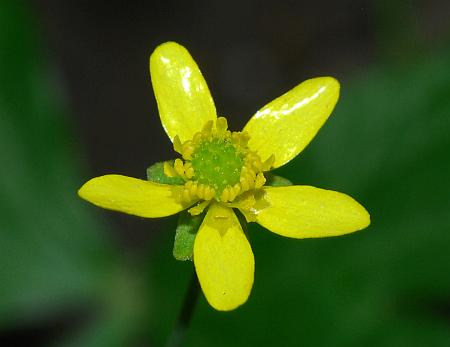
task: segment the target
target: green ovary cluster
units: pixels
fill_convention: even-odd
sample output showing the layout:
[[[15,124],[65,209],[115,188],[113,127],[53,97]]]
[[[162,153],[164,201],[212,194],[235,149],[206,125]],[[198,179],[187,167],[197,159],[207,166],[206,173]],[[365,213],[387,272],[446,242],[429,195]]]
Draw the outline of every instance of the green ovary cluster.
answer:
[[[232,186],[240,182],[241,171],[244,164],[243,156],[239,153],[234,145],[229,139],[216,138],[203,140],[197,147],[193,153],[191,162],[195,173],[193,179],[202,184],[205,184],[215,189],[219,196],[224,189],[228,186]]]

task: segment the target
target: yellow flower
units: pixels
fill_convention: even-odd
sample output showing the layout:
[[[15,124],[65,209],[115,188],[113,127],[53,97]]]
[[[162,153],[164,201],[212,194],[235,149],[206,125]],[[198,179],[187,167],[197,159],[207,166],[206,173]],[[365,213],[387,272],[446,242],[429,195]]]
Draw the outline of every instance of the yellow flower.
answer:
[[[342,235],[365,228],[370,224],[370,215],[358,202],[343,193],[306,186],[265,186],[268,170],[282,166],[298,155],[309,143],[330,115],[339,97],[339,82],[332,77],[320,77],[307,80],[260,109],[249,121],[241,132],[229,132],[225,117],[217,117],[215,106],[207,85],[198,67],[186,49],[173,41],[158,46],[150,58],[150,73],[162,124],[180,158],[164,164],[164,174],[180,184],[164,184],[118,175],[107,175],[91,179],[80,188],[79,195],[97,206],[147,218],[165,217],[187,209],[193,217],[207,211],[195,237],[193,248],[193,259],[200,284],[207,300],[217,310],[231,310],[246,302],[252,288],[254,275],[254,257],[249,242],[234,211],[239,210],[248,221],[253,221],[277,234],[294,238],[324,237]]]

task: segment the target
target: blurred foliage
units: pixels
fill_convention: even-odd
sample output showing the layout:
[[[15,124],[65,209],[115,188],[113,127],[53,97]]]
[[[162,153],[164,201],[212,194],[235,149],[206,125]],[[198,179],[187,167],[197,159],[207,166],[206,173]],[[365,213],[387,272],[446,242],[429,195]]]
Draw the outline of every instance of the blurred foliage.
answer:
[[[0,173],[1,234],[0,249],[1,276],[0,299],[0,321],[8,321],[23,313],[34,309],[39,310],[43,304],[56,305],[69,297],[93,290],[97,276],[111,256],[110,249],[98,233],[100,226],[80,205],[73,193],[77,186],[76,169],[71,152],[67,127],[59,101],[62,97],[56,81],[52,81],[52,73],[45,68],[36,53],[36,37],[32,36],[33,29],[14,2],[1,2],[0,17],[1,28],[0,35],[0,140],[2,169]]]
[[[355,81],[342,80],[342,96],[333,116],[301,156],[277,172],[297,184],[305,184],[347,192],[370,210],[373,222],[368,230],[338,238],[306,240],[284,239],[253,224],[249,233],[256,260],[256,274],[253,292],[247,304],[232,313],[215,312],[201,298],[188,335],[188,346],[273,346],[362,346],[450,346],[449,312],[450,300],[450,191],[449,176],[450,52],[448,48],[394,67],[376,65]],[[162,345],[176,319],[192,269],[192,262],[176,262],[172,255],[175,220],[170,218],[166,232],[162,232],[157,251],[138,264],[125,260],[109,241],[104,226],[76,196],[75,192],[82,181],[67,122],[60,85],[40,55],[32,23],[17,2],[0,2],[0,145],[2,168],[0,175],[0,327],[4,331],[12,327],[46,319],[65,309],[84,307],[96,313],[57,345],[74,346],[134,346],[133,337],[144,333],[156,345]]]
[[[104,233],[104,226],[91,215],[76,195],[81,180],[72,141],[73,136],[68,131],[66,111],[62,105],[63,93],[56,74],[44,62],[37,45],[39,41],[33,23],[19,1],[1,1],[0,6],[0,148],[1,157],[0,184],[0,327],[2,331],[22,326],[38,325],[64,315],[84,317],[85,312],[90,312],[93,318],[80,324],[79,331],[73,331],[74,346],[124,346],[125,337],[137,328],[133,321],[137,315],[138,294],[130,298],[128,294],[137,292],[133,282],[133,272],[123,268],[123,261]]]

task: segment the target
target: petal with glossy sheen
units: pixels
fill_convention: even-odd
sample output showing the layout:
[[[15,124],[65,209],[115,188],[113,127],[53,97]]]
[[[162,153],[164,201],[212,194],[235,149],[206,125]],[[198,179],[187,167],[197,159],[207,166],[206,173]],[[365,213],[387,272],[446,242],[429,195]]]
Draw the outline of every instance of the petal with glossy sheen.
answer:
[[[174,42],[167,42],[157,47],[150,57],[150,69],[151,79],[155,95],[162,124],[171,141],[177,134],[182,142],[192,139],[193,135],[201,129],[207,121],[216,119],[216,111],[214,103],[207,85],[197,65],[187,50],[182,46]]]
[[[335,236],[346,234],[365,228],[370,224],[370,216],[366,209],[351,197],[342,193],[308,186],[288,186],[286,187],[263,187],[263,195],[259,198],[264,200],[263,208],[257,212],[256,221],[269,230],[280,235],[295,238],[309,238]]]
[[[204,220],[196,236],[194,247],[194,261],[197,274],[201,286],[207,300],[215,309],[223,311],[232,310],[246,302],[251,291],[254,275],[254,257],[250,245],[234,212],[229,208],[213,203],[210,207]]]
[[[258,153],[263,161],[274,154],[275,158],[274,168],[280,167],[295,157],[308,145],[332,112],[339,96],[339,83],[336,79],[329,77],[320,77],[307,80],[265,106],[252,117],[243,129],[250,134],[249,147]]]
[[[169,185],[156,183],[120,175],[105,175],[91,179],[87,182],[79,189],[78,193],[80,197],[100,207],[142,217],[151,218],[162,217],[172,215],[181,211],[189,206],[182,201],[181,197],[183,186]]]

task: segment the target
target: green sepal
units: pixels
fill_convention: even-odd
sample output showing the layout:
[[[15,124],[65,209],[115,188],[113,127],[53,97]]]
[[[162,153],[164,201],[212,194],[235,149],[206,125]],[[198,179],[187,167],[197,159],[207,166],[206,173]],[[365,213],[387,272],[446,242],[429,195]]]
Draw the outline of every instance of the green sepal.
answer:
[[[290,186],[294,184],[289,180],[283,177],[275,175],[271,173],[265,173],[266,178],[266,182],[265,185],[277,187],[286,186]]]
[[[176,259],[182,261],[193,260],[193,251],[195,238],[199,228],[202,222],[204,217],[204,213],[197,216],[193,216],[186,211],[180,212],[175,238],[173,250],[173,254]]]
[[[163,184],[176,185],[182,185],[186,182],[180,177],[171,177],[167,176],[164,172],[164,162],[158,162],[154,164],[147,168],[147,179],[150,181]],[[168,161],[172,166],[175,160],[172,160]]]

